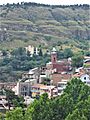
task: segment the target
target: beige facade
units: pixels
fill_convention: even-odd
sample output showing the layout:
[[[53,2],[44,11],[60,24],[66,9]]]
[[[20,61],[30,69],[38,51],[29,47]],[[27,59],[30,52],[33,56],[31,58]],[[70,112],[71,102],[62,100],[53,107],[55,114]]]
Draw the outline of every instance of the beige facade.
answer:
[[[27,48],[26,46],[26,52],[29,51],[31,55],[35,54],[38,55],[38,48],[31,45],[30,44]]]

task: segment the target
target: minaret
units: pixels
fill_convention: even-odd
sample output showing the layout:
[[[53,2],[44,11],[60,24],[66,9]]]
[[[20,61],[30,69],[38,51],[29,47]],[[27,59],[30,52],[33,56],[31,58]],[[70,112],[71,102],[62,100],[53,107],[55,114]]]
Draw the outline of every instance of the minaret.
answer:
[[[51,60],[52,64],[55,64],[57,61],[57,52],[55,48],[53,48],[53,50],[51,52]]]

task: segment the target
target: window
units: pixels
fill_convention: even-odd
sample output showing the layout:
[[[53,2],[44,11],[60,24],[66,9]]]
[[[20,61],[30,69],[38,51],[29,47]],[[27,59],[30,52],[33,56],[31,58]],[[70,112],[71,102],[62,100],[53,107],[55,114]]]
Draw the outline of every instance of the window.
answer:
[[[86,80],[86,77],[84,77],[84,80]]]
[[[63,90],[58,90],[58,93],[61,93],[62,91]]]
[[[27,87],[25,85],[23,88],[23,91],[26,91],[27,89]]]
[[[54,63],[55,61],[55,56],[54,58]]]

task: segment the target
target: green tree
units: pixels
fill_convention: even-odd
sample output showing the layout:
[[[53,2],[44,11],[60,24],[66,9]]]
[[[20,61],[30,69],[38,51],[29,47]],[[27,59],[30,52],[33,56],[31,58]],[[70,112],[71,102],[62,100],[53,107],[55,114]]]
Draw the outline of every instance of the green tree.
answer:
[[[29,107],[26,112],[25,117],[26,120],[50,120],[50,111],[49,100],[47,94],[46,93],[42,95],[39,100],[35,100]]]
[[[12,90],[4,89],[4,92],[6,96],[6,98],[8,102],[8,108],[10,111],[10,106],[13,106],[15,108],[16,107],[20,107],[24,108],[25,104],[24,106],[24,98],[20,96],[15,95],[15,94]]]
[[[20,120],[23,120],[23,117],[26,120],[89,120],[90,118],[90,86],[88,86],[79,79],[75,78],[73,78],[73,79],[69,81],[62,95],[52,99],[48,99],[48,95],[46,93],[40,96],[39,99],[35,99],[33,103],[30,104],[30,105],[25,112],[25,114],[22,118],[22,110],[24,109],[21,109],[20,116],[21,114],[21,118]],[[15,110],[18,111],[17,109],[14,110],[7,113],[6,114],[6,120],[16,120],[17,117],[19,119],[19,114],[17,115],[18,112],[15,112]],[[16,118],[14,118],[14,117],[16,113]]]
[[[82,55],[74,55],[76,56],[72,57],[72,66],[74,67],[78,67],[76,68],[81,67],[83,66],[83,62],[84,58]]]
[[[45,85],[50,85],[50,80],[51,82],[50,78],[44,78],[43,82],[41,83]]]
[[[89,120],[83,115],[81,116],[77,108],[72,114],[69,114],[65,120]]]
[[[12,55],[17,56],[26,55],[26,53],[25,48],[20,47],[16,49],[14,49],[11,53]]]
[[[71,49],[70,48],[66,48],[65,50],[64,48],[64,57],[67,58],[74,56],[73,55],[73,53]]]
[[[22,108],[17,108],[14,110],[10,111],[6,113],[6,117],[5,120],[24,120],[23,112]]]

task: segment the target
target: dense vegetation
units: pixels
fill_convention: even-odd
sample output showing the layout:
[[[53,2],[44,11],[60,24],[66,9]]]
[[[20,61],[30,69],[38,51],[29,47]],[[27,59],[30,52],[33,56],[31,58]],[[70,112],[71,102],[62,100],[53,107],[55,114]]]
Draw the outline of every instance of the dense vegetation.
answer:
[[[11,108],[11,107],[15,108],[18,107],[22,107],[23,108],[27,105],[24,104],[24,100],[23,96],[19,96],[15,95],[15,93],[11,90],[4,88],[3,87],[0,91],[0,94],[1,96],[4,95],[6,96],[7,103],[4,105],[9,108],[6,109],[10,110]]]
[[[76,78],[73,78],[68,84],[63,94],[60,96],[56,98],[52,99],[48,99],[48,98],[47,94],[43,94],[40,98],[35,100],[27,109],[24,112],[22,108],[17,108],[14,110],[10,111],[6,113],[6,119],[4,120],[25,120],[23,119],[28,120],[90,120],[90,87],[85,84],[86,83],[81,82],[81,80]]]
[[[4,58],[0,60],[0,81],[4,82],[8,82],[13,81],[11,82],[18,81],[18,79],[20,79],[23,72],[27,71],[27,72],[31,69],[35,67],[39,67],[45,65],[49,60],[50,62],[50,56],[49,56],[46,54],[42,55],[41,53],[43,52],[39,52],[39,55],[33,55],[33,57],[30,57],[30,54],[25,52],[27,51],[23,48],[19,48],[14,50],[10,53],[10,56],[7,55],[7,51],[6,54],[4,51],[5,56],[2,57]]]
[[[1,59],[0,60],[0,81],[3,82],[14,82],[19,80],[17,79],[21,79],[22,75],[22,73],[27,72],[31,69],[37,67],[45,66],[46,64],[46,63],[50,61],[50,55],[47,53],[43,53],[43,51],[40,47],[39,55],[33,55],[33,57],[31,57],[29,52],[26,53],[26,50],[24,48],[20,47],[20,48],[15,49],[8,54],[8,52],[4,50],[2,51],[3,53],[3,55]],[[85,58],[82,56],[88,53],[79,52],[78,54],[74,54],[72,50],[70,48],[66,48],[66,49],[58,51],[57,53],[58,55],[58,60],[62,59],[66,59],[70,57],[72,57],[72,66],[74,67],[78,67],[76,68],[83,66],[83,59]],[[88,54],[89,56],[89,51]]]
[[[4,57],[0,57],[0,81],[16,81],[20,78],[22,73],[29,70],[29,69],[40,66],[45,65],[46,62],[50,61],[50,56],[46,54],[44,54],[47,49],[51,50],[53,45],[54,46],[55,46],[59,52],[58,53],[58,59],[61,59],[71,57],[79,51],[82,51],[82,54],[87,53],[87,55],[90,55],[90,50],[89,52],[90,44],[90,39],[89,18],[89,5],[80,5],[60,6],[53,6],[41,4],[31,3],[22,2],[22,3],[2,5],[0,7],[0,28],[1,26],[0,33],[0,50],[2,50]],[[28,46],[30,44],[39,47],[40,45],[44,52],[43,55],[36,56],[35,54],[31,59],[30,55],[25,53],[24,47]],[[84,59],[81,59],[82,61],[79,61],[80,55],[77,59],[76,56],[72,59],[74,60],[73,65],[74,67],[78,67],[82,65],[83,60]],[[11,54],[8,57],[7,52]],[[76,63],[75,61],[77,61],[77,65]],[[83,56],[80,57],[83,58]]]
[[[66,47],[70,47],[74,50],[79,50],[83,49],[84,50],[88,50],[90,41],[88,40],[90,40],[89,15],[89,5],[80,5],[60,6],[53,6],[40,4],[32,3],[21,2],[23,3],[19,4],[21,3],[13,4],[9,4],[0,6],[0,21],[1,25],[0,36],[0,49],[13,49],[17,47],[24,47],[28,45],[28,44],[32,44],[36,46],[38,46],[40,43],[43,47],[54,46],[58,46],[63,49]]]

